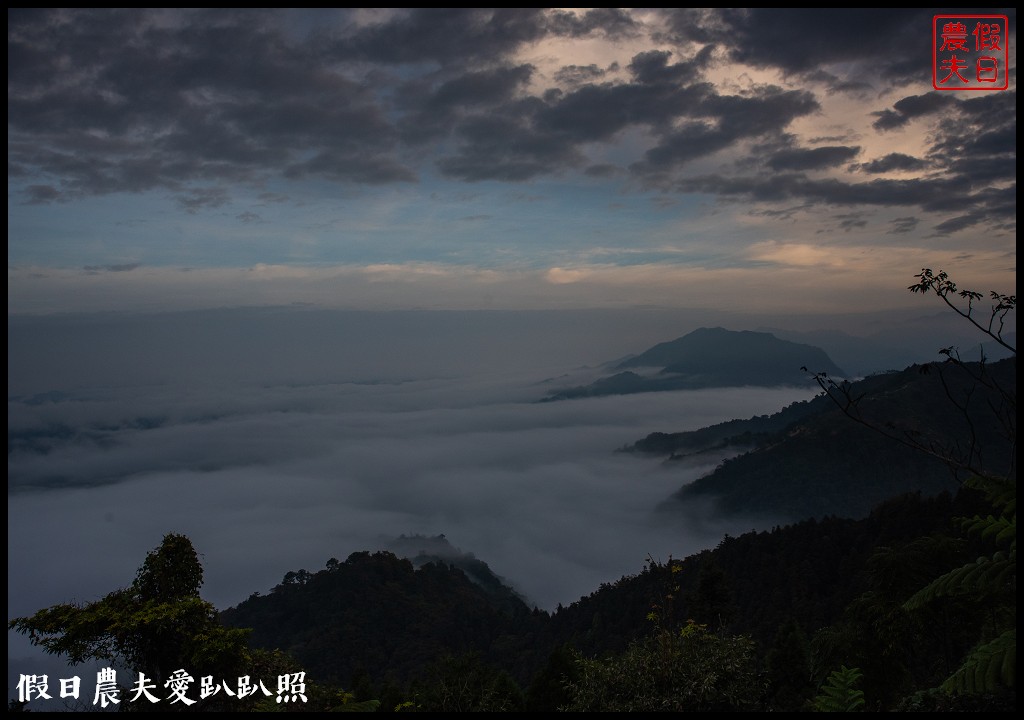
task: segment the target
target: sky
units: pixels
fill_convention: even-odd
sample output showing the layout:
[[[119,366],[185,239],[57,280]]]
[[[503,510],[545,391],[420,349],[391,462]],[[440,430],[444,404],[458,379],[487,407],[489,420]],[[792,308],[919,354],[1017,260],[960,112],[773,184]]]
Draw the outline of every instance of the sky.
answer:
[[[566,10],[526,9],[214,10],[8,10],[9,313],[186,308],[301,303],[353,309],[619,307],[641,305],[830,312],[887,308],[901,302],[910,277],[924,267],[942,267],[963,283],[1005,288],[1015,284],[1015,11],[1009,14],[1009,90],[950,92],[932,90],[932,9]]]
[[[906,292],[924,266],[947,271],[962,287],[1015,294],[1015,10],[990,11],[1009,16],[1009,90],[951,92],[932,88],[932,10],[524,9],[158,10],[8,10],[8,608],[12,618],[58,602],[87,602],[130,582],[138,565],[168,531],[190,535],[207,569],[204,596],[223,608],[274,586],[289,569],[320,570],[328,558],[385,545],[398,534],[445,534],[453,545],[476,554],[538,606],[552,610],[642,567],[646,557],[680,557],[717,544],[723,534],[771,526],[769,517],[712,522],[706,506],[662,514],[661,501],[712,466],[683,466],[613,452],[645,436],[772,412],[812,394],[813,388],[731,388],[538,403],[552,386],[584,384],[608,362],[703,326],[786,331],[791,339],[832,338],[833,359],[862,373],[929,359],[966,325],[936,300]],[[49,666],[18,636],[9,635],[9,675]]]

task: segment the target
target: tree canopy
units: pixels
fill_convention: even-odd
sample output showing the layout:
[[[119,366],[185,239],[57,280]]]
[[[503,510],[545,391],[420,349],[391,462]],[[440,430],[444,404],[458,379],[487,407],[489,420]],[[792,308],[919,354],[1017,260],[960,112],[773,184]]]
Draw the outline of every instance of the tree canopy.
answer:
[[[225,628],[219,621],[216,608],[198,595],[203,579],[202,565],[191,542],[185,535],[167,534],[159,547],[149,553],[130,586],[113,591],[99,600],[86,604],[64,603],[40,610],[30,617],[14,618],[8,627],[28,636],[31,642],[51,654],[66,656],[69,664],[76,665],[91,660],[105,661],[124,669],[143,674],[161,690],[173,671],[184,669],[196,677],[208,675],[221,679],[235,679],[248,673],[254,662],[246,643],[249,630]]]

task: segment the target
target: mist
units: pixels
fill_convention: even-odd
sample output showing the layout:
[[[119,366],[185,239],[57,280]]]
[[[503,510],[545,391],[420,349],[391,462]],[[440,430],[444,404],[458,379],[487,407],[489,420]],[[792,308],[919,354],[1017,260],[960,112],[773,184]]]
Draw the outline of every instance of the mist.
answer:
[[[130,583],[146,554],[169,532],[188,534],[201,555],[207,578],[201,594],[222,609],[275,586],[289,570],[323,568],[328,559],[386,547],[399,534],[445,535],[453,545],[485,561],[532,604],[550,611],[643,568],[645,558],[683,557],[719,543],[722,537],[772,525],[772,518],[737,518],[717,523],[704,506],[665,515],[657,506],[684,484],[713,469],[713,463],[687,467],[613,451],[652,432],[694,429],[728,419],[769,413],[814,394],[812,388],[733,388],[641,394],[541,403],[554,379],[568,373],[573,383],[601,363],[690,331],[700,319],[667,312],[590,314],[324,313],[296,310],[258,310],[140,316],[21,318],[9,323],[8,614],[14,618],[60,602],[88,602]],[[9,654],[26,673],[26,640],[9,633]]]

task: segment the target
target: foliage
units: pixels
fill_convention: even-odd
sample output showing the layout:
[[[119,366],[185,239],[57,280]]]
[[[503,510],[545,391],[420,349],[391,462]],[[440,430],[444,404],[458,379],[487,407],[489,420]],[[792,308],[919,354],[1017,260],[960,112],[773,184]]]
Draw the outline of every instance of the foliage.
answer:
[[[967,658],[963,666],[942,684],[942,689],[948,692],[971,693],[991,692],[1000,686],[1015,687],[1016,669],[1016,628],[1004,632],[995,639],[976,648]]]
[[[916,277],[919,281],[907,288],[913,293],[927,293],[932,292],[942,299],[949,307],[1003,347],[1016,354],[1015,347],[1011,346],[1004,336],[1005,322],[1008,313],[1016,309],[1016,296],[1002,294],[992,290],[989,295],[991,302],[989,320],[978,320],[975,303],[983,298],[983,294],[975,291],[959,289],[944,270],[934,274],[930,268],[924,268]],[[966,302],[966,307],[951,300],[950,296],[959,297]]]
[[[415,710],[425,712],[518,712],[524,710],[525,700],[522,691],[513,679],[505,672],[489,666],[472,652],[458,657],[447,655],[430,665],[425,679],[414,684]]]
[[[978,515],[963,521],[964,531],[989,541],[994,551],[935,579],[907,601],[907,609],[916,609],[939,597],[966,596],[989,605],[992,622],[978,645],[966,658],[962,666],[941,684],[942,690],[966,693],[990,692],[1001,686],[1015,687],[1016,629],[1015,625],[1016,589],[1016,404],[1015,389],[992,383],[982,363],[980,372],[974,375],[978,383],[998,390],[1002,404],[991,408],[1004,422],[1008,451],[1007,469],[1002,475],[979,468],[968,483],[985,493],[996,514]],[[981,293],[958,289],[945,272],[934,273],[924,268],[918,276],[919,283],[908,288],[914,292],[933,292],[955,311],[1004,348],[1016,355],[1016,350],[1004,336],[1006,316],[1016,307],[1016,297],[992,291],[990,312],[987,320],[977,318],[975,303],[983,297]],[[956,367],[965,367],[951,347],[941,351]],[[951,295],[966,303],[966,308],[951,301]]]
[[[978,645],[966,658],[960,668],[944,681],[940,687],[948,692],[970,693],[991,692],[1001,686],[1014,688],[1016,675],[1016,630],[1015,626],[1016,588],[1016,511],[1015,484],[991,478],[973,478],[972,484],[980,487],[999,514],[984,517],[977,515],[962,522],[965,531],[986,540],[996,547],[993,551],[936,578],[907,600],[904,606],[909,610],[919,610],[941,598],[966,597],[987,607],[991,622],[986,630],[989,640],[984,635]]]
[[[710,626],[717,631],[723,631],[736,615],[736,604],[725,573],[709,558],[701,564],[696,586],[685,598],[688,615],[696,621]]]
[[[944,347],[937,351],[947,359],[943,362],[924,366],[919,370],[926,375],[934,370],[943,390],[945,405],[935,407],[935,417],[943,417],[941,422],[931,422],[933,431],[948,427],[955,421],[959,437],[954,442],[945,437],[938,439],[922,433],[919,428],[903,427],[865,413],[865,393],[859,393],[846,381],[836,382],[825,372],[815,373],[813,377],[825,395],[848,417],[864,427],[889,439],[939,460],[948,466],[958,478],[975,476],[995,480],[1016,477],[1016,405],[1015,384],[993,376],[985,359],[976,364],[961,361],[957,347]],[[991,303],[988,319],[981,318],[976,304],[983,296],[980,292],[958,289],[945,272],[934,273],[925,267],[916,277],[918,281],[907,289],[915,293],[933,293],[994,342],[1013,354],[1012,365],[1015,373],[1016,350],[1004,334],[1007,315],[1016,308],[1016,296],[990,291]],[[1002,442],[999,458],[982,445],[995,433]],[[947,372],[950,368],[958,372],[954,377]]]
[[[141,674],[161,693],[166,679],[180,668],[196,678],[207,676],[227,681],[249,675],[255,683],[265,679],[271,692],[276,678],[305,672],[293,658],[278,650],[249,649],[247,642],[250,629],[224,628],[214,607],[200,597],[199,590],[203,582],[203,568],[191,542],[185,535],[167,534],[159,547],[148,553],[132,584],[85,605],[67,603],[40,610],[30,617],[14,618],[8,627],[28,636],[31,642],[51,654],[66,656],[71,666],[95,659]],[[307,699],[300,708],[309,711],[374,711],[380,704],[375,700],[358,701],[352,693],[305,681]],[[221,693],[198,700],[189,710],[247,710],[280,711],[285,709],[276,696],[267,697],[260,692],[246,699]],[[132,703],[122,687],[120,710],[153,710],[151,702],[143,697]],[[184,706],[164,704],[160,706],[174,710]]]
[[[72,665],[95,659],[143,672],[161,688],[168,674],[179,668],[187,668],[190,673],[222,677],[238,676],[250,660],[246,647],[247,630],[223,628],[218,621],[215,608],[198,595],[202,580],[202,568],[191,542],[183,535],[168,534],[158,549],[149,553],[130,587],[112,592],[100,600],[83,605],[67,603],[40,610],[30,617],[15,618],[9,622],[9,628],[27,635],[31,642],[51,654],[64,655]]]
[[[553,650],[546,665],[535,675],[526,691],[526,710],[530,712],[553,712],[570,701],[567,686],[572,683],[578,681],[579,676],[576,661],[576,655],[568,644],[563,644]]]
[[[811,680],[810,657],[809,645],[805,635],[797,622],[791,619],[780,627],[772,644],[765,656],[765,666],[769,691],[768,704],[772,711],[790,712],[802,710],[810,699],[814,686]]]
[[[864,692],[854,687],[860,682],[862,674],[859,668],[849,668],[844,665],[838,670],[832,672],[827,681],[822,687],[819,694],[814,701],[815,709],[820,712],[849,712],[862,711],[865,705]]]
[[[457,656],[476,651],[485,661],[511,669],[529,641],[525,636],[533,616],[522,601],[511,611],[511,595],[500,595],[470,580],[462,570],[439,562],[426,563],[419,568],[389,552],[358,552],[304,578],[300,571],[287,574],[296,581],[281,583],[268,595],[252,597],[221,615],[227,625],[253,628],[251,643],[258,648],[283,648],[296,657],[315,680],[352,687],[362,672],[372,677],[376,685],[363,694],[383,700],[388,708],[395,705],[382,683],[405,685],[423,676],[426,669],[445,655]],[[517,682],[528,682],[529,675],[515,678]]]
[[[961,521],[965,533],[988,543],[988,551],[974,560],[939,575],[919,588],[902,605],[902,610],[920,612],[941,601],[968,602],[985,611],[986,620],[973,650],[967,654],[959,668],[940,685],[944,692],[984,693],[1015,686],[1016,588],[1016,350],[1006,335],[1006,319],[1016,306],[1016,296],[990,291],[991,303],[987,319],[977,304],[984,296],[980,292],[959,289],[946,273],[924,268],[916,277],[918,281],[907,289],[915,293],[933,293],[995,343],[1012,353],[1010,378],[996,376],[984,358],[978,363],[964,363],[955,347],[943,347],[939,352],[947,359],[934,367],[952,412],[941,415],[940,426],[958,422],[962,434],[956,443],[931,441],[915,431],[873,421],[863,414],[864,396],[854,394],[847,383],[836,383],[820,372],[815,377],[823,391],[850,418],[873,431],[943,461],[968,487],[982,492],[993,511]],[[966,389],[953,391],[954,378]]]
[[[757,670],[754,641],[744,636],[722,637],[708,631],[706,627],[692,622],[676,632],[664,628],[653,636],[634,643],[623,654],[603,659],[587,659],[580,656],[577,661],[579,678],[568,686],[571,701],[564,709],[571,711],[621,711],[638,712],[661,711],[689,711],[693,712],[749,710],[757,707],[763,695],[763,682]]]

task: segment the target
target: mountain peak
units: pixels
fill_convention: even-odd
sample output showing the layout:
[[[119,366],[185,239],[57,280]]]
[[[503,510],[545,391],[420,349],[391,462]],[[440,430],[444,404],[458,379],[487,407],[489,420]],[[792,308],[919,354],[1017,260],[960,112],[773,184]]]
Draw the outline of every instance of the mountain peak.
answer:
[[[627,359],[614,366],[616,373],[585,386],[552,391],[550,399],[560,399],[669,390],[746,386],[805,386],[812,382],[811,373],[823,372],[835,377],[845,377],[845,373],[819,347],[782,340],[767,332],[729,330],[721,327],[702,327],[676,339],[655,345],[639,355]],[[631,372],[636,368],[657,369],[657,374]]]
[[[729,330],[721,327],[702,327],[674,340],[656,345],[639,355],[622,362],[617,368],[656,367],[667,373],[722,375],[722,362],[732,375],[746,372],[760,379],[775,374],[772,369],[778,369],[788,377],[803,367],[837,376],[845,376],[844,372],[834,364],[824,351],[814,346],[782,340],[767,332]],[[760,382],[746,382],[740,384],[760,384]],[[770,384],[787,384],[774,381]]]

